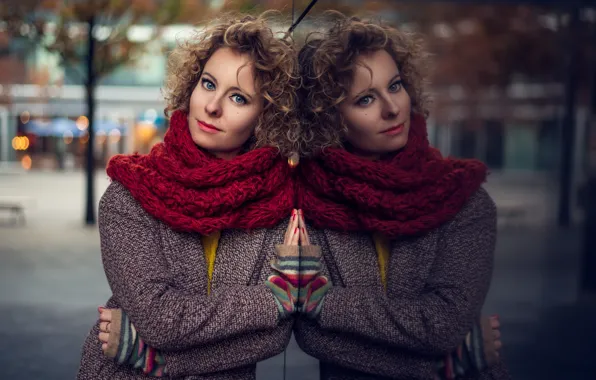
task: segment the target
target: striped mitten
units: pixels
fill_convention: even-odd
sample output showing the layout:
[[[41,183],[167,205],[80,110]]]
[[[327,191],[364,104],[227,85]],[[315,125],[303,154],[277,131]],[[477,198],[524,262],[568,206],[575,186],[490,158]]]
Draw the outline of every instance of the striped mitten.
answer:
[[[438,379],[445,380],[452,380],[478,373],[487,368],[491,363],[487,363],[485,352],[485,345],[493,341],[486,341],[483,336],[483,328],[485,317],[481,321],[474,324],[471,330],[466,336],[464,342],[457,347],[453,352],[446,354],[444,358],[439,364]],[[486,330],[485,335],[489,335],[490,330]],[[487,336],[487,340],[492,338]]]
[[[319,315],[323,305],[324,297],[331,285],[330,281],[324,276],[320,276],[322,268],[321,259],[320,247],[313,245],[301,246],[301,251],[299,276],[300,280],[299,297],[298,305],[300,312],[313,319]]]
[[[109,334],[119,334],[118,344],[114,358],[117,363],[121,365],[130,365],[134,368],[142,370],[144,374],[159,377],[166,375],[165,365],[166,366],[164,358],[157,350],[147,345],[138,334],[127,315],[118,308],[112,314],[115,322],[119,320],[120,324],[111,324],[116,328]]]
[[[296,311],[296,306],[298,298],[300,259],[298,246],[286,245],[276,245],[277,257],[272,261],[271,266],[273,270],[273,274],[269,277],[265,283],[272,291],[279,310],[280,317],[283,319],[288,317]]]
[[[307,284],[305,288],[300,292],[305,292],[305,298],[300,311],[308,317],[315,320],[319,315],[322,309],[326,293],[331,287],[331,282],[324,276],[317,276],[314,280]]]
[[[440,362],[436,379],[443,380],[454,380],[466,375],[470,375],[474,370],[470,361],[465,344],[460,344],[453,352],[446,354]]]

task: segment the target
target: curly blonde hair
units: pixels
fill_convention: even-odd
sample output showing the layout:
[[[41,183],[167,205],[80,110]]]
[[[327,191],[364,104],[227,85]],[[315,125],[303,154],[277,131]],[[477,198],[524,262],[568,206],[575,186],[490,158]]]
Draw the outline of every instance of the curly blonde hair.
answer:
[[[264,100],[263,110],[258,119],[253,138],[248,141],[249,149],[265,146],[273,146],[279,149],[283,155],[287,156],[300,150],[298,123],[296,110],[297,106],[296,93],[300,83],[295,48],[287,32],[278,37],[268,25],[268,19],[279,12],[266,12],[257,17],[232,13],[226,14],[211,22],[202,30],[197,32],[189,39],[179,43],[169,56],[167,74],[163,90],[166,106],[164,113],[169,117],[175,110],[189,111],[190,97],[199,80],[206,63],[215,51],[224,47],[230,48],[242,54],[247,54],[253,64],[258,91]]]
[[[334,24],[326,33],[314,32],[309,34],[304,45],[299,52],[298,59],[302,81],[299,93],[299,109],[303,144],[309,148],[305,155],[317,154],[326,147],[342,147],[348,129],[339,111],[338,105],[346,99],[352,80],[357,57],[361,54],[383,49],[389,53],[396,63],[400,72],[404,87],[411,99],[412,111],[427,117],[430,97],[427,92],[429,65],[428,54],[421,39],[415,35],[373,20],[362,20],[356,17],[348,17],[336,11],[325,12],[334,19]]]

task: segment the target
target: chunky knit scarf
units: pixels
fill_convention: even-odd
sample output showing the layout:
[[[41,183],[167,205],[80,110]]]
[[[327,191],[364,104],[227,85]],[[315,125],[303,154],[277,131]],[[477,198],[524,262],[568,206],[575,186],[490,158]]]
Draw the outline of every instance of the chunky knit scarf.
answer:
[[[391,157],[373,161],[358,157],[342,149],[328,149],[314,159],[302,162],[298,168],[297,191],[298,203],[305,216],[315,227],[345,231],[357,231],[378,232],[390,237],[420,234],[433,229],[450,220],[457,214],[471,195],[477,191],[486,178],[487,169],[481,162],[474,160],[444,159],[438,151],[429,145],[424,117],[416,115],[412,118],[407,146]]]
[[[229,161],[219,159],[197,147],[191,137],[186,114],[177,110],[172,116],[170,125],[163,142],[154,146],[148,155],[120,155],[113,158],[108,165],[107,172],[110,178],[123,184],[148,213],[179,231],[196,232],[206,235],[218,230],[231,228],[238,229],[271,228],[292,213],[294,198],[294,190],[289,167],[274,148],[259,148],[240,155]]]

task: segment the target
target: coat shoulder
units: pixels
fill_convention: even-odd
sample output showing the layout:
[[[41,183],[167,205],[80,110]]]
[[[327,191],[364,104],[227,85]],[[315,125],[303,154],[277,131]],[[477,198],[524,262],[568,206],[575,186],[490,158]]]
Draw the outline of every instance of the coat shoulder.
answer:
[[[480,187],[467,201],[458,213],[452,222],[459,223],[474,220],[482,219],[486,220],[488,219],[496,221],[497,213],[497,208],[494,201],[484,187]]]
[[[99,206],[99,216],[100,220],[106,215],[115,213],[129,217],[132,217],[142,219],[146,222],[156,222],[156,219],[151,216],[132,195],[130,191],[119,182],[112,181],[100,199]]]

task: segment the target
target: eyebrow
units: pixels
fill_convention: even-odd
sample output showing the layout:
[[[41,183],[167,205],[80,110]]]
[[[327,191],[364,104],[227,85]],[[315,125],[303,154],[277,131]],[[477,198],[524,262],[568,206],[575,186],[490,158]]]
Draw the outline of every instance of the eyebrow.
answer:
[[[392,77],[389,81],[389,85],[391,85],[396,79],[401,78],[401,74],[399,73],[398,73]]]
[[[252,100],[252,96],[245,91],[240,88],[236,86],[234,86],[229,89],[231,90],[241,92],[241,93],[249,98],[249,100]],[[207,72],[203,72],[203,76],[208,76],[217,86],[217,79],[211,74]]]
[[[353,100],[355,100],[363,94],[370,91],[374,92],[375,90],[372,88],[367,88],[353,96]],[[392,77],[388,82],[389,85],[391,85],[396,79],[401,78],[401,75],[402,74],[398,73]]]

